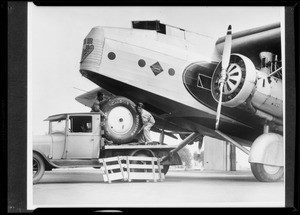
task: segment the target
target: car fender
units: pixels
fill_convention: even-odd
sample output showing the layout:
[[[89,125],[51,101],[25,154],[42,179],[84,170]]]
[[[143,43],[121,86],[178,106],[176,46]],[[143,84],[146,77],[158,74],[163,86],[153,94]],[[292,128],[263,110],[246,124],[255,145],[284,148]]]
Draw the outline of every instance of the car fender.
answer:
[[[55,168],[59,168],[60,167],[52,162],[51,161],[40,149],[35,149],[34,148],[33,153],[36,153],[42,157],[45,163],[47,169]]]
[[[51,149],[53,141],[52,137],[49,135],[34,135],[33,138],[33,150],[39,151],[47,157],[51,155]]]

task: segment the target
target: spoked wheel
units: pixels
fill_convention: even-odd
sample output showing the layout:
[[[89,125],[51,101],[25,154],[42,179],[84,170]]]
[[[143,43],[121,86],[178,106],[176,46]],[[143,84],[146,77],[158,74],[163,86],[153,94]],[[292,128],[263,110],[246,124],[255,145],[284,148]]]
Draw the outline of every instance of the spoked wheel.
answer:
[[[33,154],[33,184],[36,184],[42,177],[45,171],[45,164],[42,158],[38,154],[34,153]]]
[[[137,153],[132,156],[141,157],[151,157],[145,153]],[[133,169],[133,172],[151,172],[151,170],[143,169]],[[148,163],[145,161],[133,161],[134,164],[140,164],[145,165]]]
[[[140,173],[147,173],[152,175],[153,169],[151,160],[147,161],[146,161],[137,160],[132,162],[135,164],[139,164],[140,166],[144,165],[146,166],[147,164],[147,168],[143,168],[143,167],[140,169],[138,168],[130,170],[133,172]],[[131,156],[142,157],[155,157],[152,152],[146,151],[137,151],[132,153],[131,152]],[[169,165],[161,165],[161,173],[165,174],[164,175],[168,172],[169,168]],[[157,168],[155,171],[157,175],[158,171]],[[142,180],[144,180],[143,178]],[[148,181],[147,179],[146,181]]]
[[[273,182],[278,181],[282,179],[284,174],[283,167],[277,166],[268,165],[264,164],[256,163],[251,163],[251,169],[256,179],[262,182]]]

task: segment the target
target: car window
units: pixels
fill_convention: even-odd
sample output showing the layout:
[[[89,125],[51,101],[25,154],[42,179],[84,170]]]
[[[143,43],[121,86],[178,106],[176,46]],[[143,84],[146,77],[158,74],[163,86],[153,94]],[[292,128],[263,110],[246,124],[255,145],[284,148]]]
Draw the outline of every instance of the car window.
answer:
[[[92,132],[92,116],[71,116],[69,117],[70,121],[69,126],[69,131],[73,133],[87,133]]]
[[[51,131],[52,135],[54,133],[65,133],[66,121],[67,120],[61,120],[57,121],[51,121],[50,125],[51,127]]]

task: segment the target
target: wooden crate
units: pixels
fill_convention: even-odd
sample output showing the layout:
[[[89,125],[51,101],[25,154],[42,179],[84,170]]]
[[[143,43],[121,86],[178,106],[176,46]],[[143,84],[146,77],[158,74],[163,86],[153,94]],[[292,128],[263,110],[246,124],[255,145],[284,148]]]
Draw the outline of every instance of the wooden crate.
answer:
[[[126,156],[117,156],[119,157],[114,157],[99,159],[99,163],[103,164],[102,169],[103,167],[104,173],[103,178],[105,182],[111,183],[111,181],[117,180],[121,180],[130,182],[133,180],[147,180],[145,181],[153,180],[154,182],[158,181],[162,181],[164,179],[164,175],[161,170],[160,161],[157,157],[148,157]]]

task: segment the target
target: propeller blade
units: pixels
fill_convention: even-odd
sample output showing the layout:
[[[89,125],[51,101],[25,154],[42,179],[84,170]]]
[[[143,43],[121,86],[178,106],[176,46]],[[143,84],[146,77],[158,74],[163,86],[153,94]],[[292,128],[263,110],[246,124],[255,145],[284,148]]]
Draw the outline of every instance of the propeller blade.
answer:
[[[232,39],[232,30],[231,25],[229,25],[227,30],[227,34],[225,40],[223,52],[222,59],[222,69],[225,69],[226,70],[229,64],[230,57],[231,53]]]
[[[218,130],[220,117],[221,111],[223,91],[224,86],[226,78],[226,69],[228,68],[230,59],[232,42],[232,32],[231,25],[229,25],[227,30],[227,34],[225,40],[222,58],[222,62],[221,64],[222,68],[221,73],[221,77],[219,81],[220,85],[220,95],[218,104],[217,109],[216,122],[215,129]]]
[[[224,82],[221,82],[220,87],[220,96],[217,108],[216,122],[215,129],[218,130],[219,124],[219,122],[221,110],[222,97],[223,93]]]

